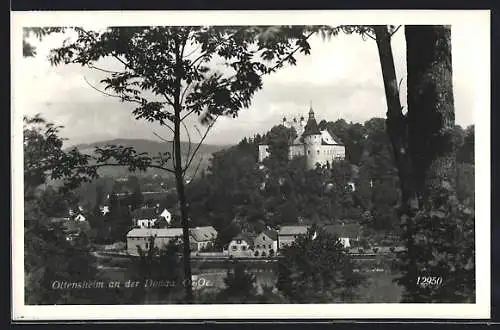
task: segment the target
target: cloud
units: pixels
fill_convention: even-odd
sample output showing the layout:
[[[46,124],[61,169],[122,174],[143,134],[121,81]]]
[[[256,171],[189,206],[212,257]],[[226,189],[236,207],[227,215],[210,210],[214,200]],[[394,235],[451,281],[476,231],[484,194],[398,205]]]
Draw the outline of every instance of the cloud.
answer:
[[[376,44],[370,39],[363,41],[359,35],[340,35],[330,40],[311,39],[311,56],[298,55],[296,66],[289,66],[270,76],[265,76],[263,89],[256,94],[249,109],[242,110],[237,119],[223,118],[217,123],[207,139],[207,143],[226,144],[236,143],[244,137],[265,132],[281,121],[284,116],[306,115],[311,101],[318,119],[335,120],[341,118],[355,122],[363,122],[373,117],[385,117],[386,107],[381,71]],[[105,96],[95,91],[85,82],[84,77],[95,86],[103,76],[101,73],[75,65],[64,65],[53,68],[47,61],[48,50],[61,44],[65,36],[53,35],[37,43],[38,55],[34,58],[23,58],[16,73],[19,83],[15,84],[17,105],[24,114],[42,113],[50,120],[65,126],[62,133],[73,143],[89,142],[103,139],[120,138],[153,138],[152,131],[158,131],[159,127],[143,121],[135,121],[131,114],[133,106]],[[453,26],[452,42],[456,117],[457,124],[466,125],[474,123],[475,85],[476,72],[473,64],[479,55],[475,49],[475,29],[468,26]],[[406,103],[406,61],[404,33],[402,28],[394,37],[392,43],[397,77],[402,78],[401,91],[402,104]],[[109,69],[117,68],[117,63],[107,60],[98,64]],[[192,120],[189,125],[195,124],[196,120]]]

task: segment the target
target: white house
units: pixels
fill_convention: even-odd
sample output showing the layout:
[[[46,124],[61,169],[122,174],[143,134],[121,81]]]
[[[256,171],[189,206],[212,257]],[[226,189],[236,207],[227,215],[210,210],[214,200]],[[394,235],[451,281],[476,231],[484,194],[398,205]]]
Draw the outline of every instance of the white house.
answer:
[[[276,255],[278,248],[278,235],[277,231],[273,230],[265,230],[257,235],[254,240],[254,255],[257,256],[263,257]]]
[[[348,248],[351,247],[353,241],[358,241],[360,238],[361,229],[360,225],[356,224],[348,224],[340,223],[342,224],[326,225],[322,228],[329,234],[337,236],[344,247]]]
[[[254,241],[252,235],[248,233],[241,233],[232,239],[228,245],[227,249],[227,253],[231,256],[236,257],[250,257],[254,255],[253,248]]]
[[[290,245],[301,235],[306,235],[309,228],[309,227],[305,225],[296,225],[292,226],[283,226],[279,229],[278,234],[278,244],[279,244],[278,248],[280,249]]]
[[[170,224],[172,220],[172,216],[170,212],[166,209],[165,209],[160,213],[160,217],[162,217],[166,220],[168,224]]]
[[[135,225],[141,228],[152,228],[157,220],[159,216],[156,209],[154,208],[141,208],[133,211],[132,214],[133,221]]]
[[[151,237],[154,237],[154,247],[159,248],[163,247],[173,240],[179,239],[180,241],[182,238],[182,228],[163,228],[159,229],[155,228],[134,228],[127,233],[127,251],[128,255],[139,256],[138,247],[145,251],[149,249],[151,241]],[[190,242],[191,244],[195,242]]]
[[[194,250],[199,251],[203,249],[208,247],[217,238],[218,232],[214,227],[210,226],[205,226],[201,227],[190,228],[190,234],[195,244],[192,248]]]
[[[86,221],[86,217],[81,213],[79,213],[77,214],[73,217],[74,222],[75,221],[81,222]]]

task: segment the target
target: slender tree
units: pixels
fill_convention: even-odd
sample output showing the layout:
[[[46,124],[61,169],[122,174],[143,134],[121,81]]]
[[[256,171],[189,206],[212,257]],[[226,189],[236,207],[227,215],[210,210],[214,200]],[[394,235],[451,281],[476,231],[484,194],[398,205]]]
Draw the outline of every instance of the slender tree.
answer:
[[[172,136],[170,140],[154,133],[172,148],[156,157],[136,153],[134,149],[117,146],[97,148],[94,169],[101,166],[128,166],[129,170],[157,168],[174,174],[179,202],[184,242],[189,242],[189,227],[188,204],[185,193],[185,175],[203,141],[219,116],[237,116],[239,110],[248,107],[254,93],[262,87],[262,76],[274,72],[286,63],[295,64],[294,54],[299,51],[309,54],[308,38],[315,32],[299,27],[213,27],[194,26],[190,27],[113,27],[100,31],[90,31],[75,27],[76,39],[52,51],[50,58],[52,65],[76,63],[107,75],[100,82],[103,87],[88,83],[95,90],[124,102],[135,104],[136,108],[132,112],[135,118],[157,123],[171,132]],[[205,132],[196,129],[200,136],[200,142],[188,150],[187,157],[183,158],[181,152],[181,133],[184,128],[190,141],[190,133],[186,121],[192,115],[197,116],[206,126]],[[189,282],[191,276],[189,244],[184,244],[184,275]],[[104,58],[113,58],[121,68],[103,68],[99,61]],[[192,290],[189,284],[186,288],[186,302],[192,302]]]

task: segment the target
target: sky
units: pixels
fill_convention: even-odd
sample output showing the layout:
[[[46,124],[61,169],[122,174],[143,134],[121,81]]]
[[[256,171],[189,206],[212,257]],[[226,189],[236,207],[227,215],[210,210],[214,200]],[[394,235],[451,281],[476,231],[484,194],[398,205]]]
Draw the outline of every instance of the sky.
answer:
[[[311,103],[318,120],[334,121],[342,118],[349,122],[363,122],[373,117],[385,117],[386,105],[382,78],[376,43],[371,39],[363,40],[360,35],[340,35],[329,40],[314,37],[310,40],[311,55],[297,55],[297,66],[287,66],[276,73],[264,77],[262,90],[256,93],[249,108],[242,110],[237,118],[220,118],[204,143],[225,145],[238,143],[242,138],[266,132],[273,126],[280,123],[283,117],[306,116]],[[51,66],[47,59],[49,50],[60,45],[67,35],[50,35],[41,41],[31,40],[37,48],[37,57],[20,59],[17,79],[23,83],[17,85],[19,95],[28,95],[16,102],[21,112],[27,115],[41,113],[47,120],[64,126],[60,134],[68,139],[67,145],[93,142],[117,138],[157,139],[153,132],[168,138],[168,132],[150,123],[134,119],[131,113],[133,106],[101,94],[91,88],[84,79],[97,85],[101,75],[77,65]],[[452,54],[456,123],[464,127],[474,123],[477,73],[473,64],[477,55],[477,33],[472,26],[452,25]],[[400,96],[402,103],[406,105],[406,73],[404,32],[401,28],[394,36],[392,42],[397,78],[402,80]],[[107,68],[116,67],[114,63],[106,61]],[[194,119],[188,125],[194,133]],[[192,133],[192,139],[197,140],[197,134]]]

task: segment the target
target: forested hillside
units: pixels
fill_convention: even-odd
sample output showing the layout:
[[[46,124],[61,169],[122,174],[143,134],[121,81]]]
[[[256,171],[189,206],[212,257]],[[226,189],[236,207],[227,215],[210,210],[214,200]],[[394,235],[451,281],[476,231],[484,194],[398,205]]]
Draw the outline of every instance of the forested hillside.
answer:
[[[201,178],[187,186],[191,217],[196,224],[213,224],[221,233],[221,244],[241,230],[259,231],[267,226],[274,227],[286,224],[312,223],[356,222],[363,225],[366,237],[373,239],[391,233],[397,235],[400,228],[397,213],[400,201],[399,179],[394,165],[391,147],[385,128],[385,119],[373,118],[362,124],[342,121],[330,122],[323,121],[319,124],[338,137],[346,146],[346,160],[334,164],[328,168],[305,171],[301,158],[287,161],[287,141],[294,132],[280,125],[274,127],[263,136],[258,135],[244,139],[234,147],[215,153],[207,170],[203,172]],[[474,170],[473,146],[474,136],[473,126],[466,129],[456,126],[454,140],[458,153],[459,166],[457,185],[461,198],[473,200]],[[257,161],[257,150],[260,143],[269,144],[271,156],[260,165]]]
[[[168,143],[142,139],[115,139],[113,140],[103,141],[87,144],[79,144],[70,148],[76,147],[81,152],[87,154],[92,154],[95,147],[103,147],[107,145],[120,145],[126,147],[132,147],[139,153],[145,152],[152,156],[156,156],[159,153],[163,153],[171,150],[171,145],[167,144]],[[228,146],[225,146],[202,144],[196,154],[191,167],[188,171],[188,175],[194,175],[199,163],[199,171],[208,167],[210,157],[213,153],[222,150]],[[118,167],[107,167],[99,169],[100,176],[119,177],[130,174],[126,168],[127,167]],[[185,158],[189,150],[194,150],[197,144],[194,144],[190,147],[188,142],[181,142],[181,147],[182,157]],[[148,169],[145,174],[146,175],[152,175],[156,174],[161,175],[165,175],[164,171],[152,169]],[[135,175],[145,175],[140,173],[136,173]]]

